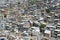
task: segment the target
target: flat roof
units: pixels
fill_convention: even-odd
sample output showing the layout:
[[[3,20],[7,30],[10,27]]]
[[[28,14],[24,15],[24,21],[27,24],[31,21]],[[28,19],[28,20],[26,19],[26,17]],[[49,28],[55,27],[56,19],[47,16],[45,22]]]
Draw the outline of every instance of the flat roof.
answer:
[[[60,29],[56,29],[54,30],[60,32]]]
[[[51,34],[51,31],[49,30],[45,30],[45,32],[43,33],[50,34]]]

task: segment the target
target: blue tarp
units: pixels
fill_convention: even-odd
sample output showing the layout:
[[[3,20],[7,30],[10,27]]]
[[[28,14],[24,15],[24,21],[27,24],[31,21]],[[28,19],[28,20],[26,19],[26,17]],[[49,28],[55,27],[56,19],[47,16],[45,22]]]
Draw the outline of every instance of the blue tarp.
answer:
[[[4,38],[0,39],[3,40],[4,40]]]

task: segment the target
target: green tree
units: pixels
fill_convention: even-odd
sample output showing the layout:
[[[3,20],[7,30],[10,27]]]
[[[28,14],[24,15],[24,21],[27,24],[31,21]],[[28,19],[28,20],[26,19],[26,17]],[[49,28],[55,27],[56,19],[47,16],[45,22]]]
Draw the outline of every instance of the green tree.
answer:
[[[20,2],[17,3],[20,4]]]
[[[44,24],[40,24],[40,28],[43,28],[47,26]]]
[[[4,14],[5,19],[7,16],[7,14]]]
[[[50,13],[50,9],[46,9],[46,12],[49,13]]]
[[[33,4],[31,5],[35,4],[35,0],[30,0],[30,4]]]

